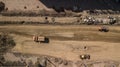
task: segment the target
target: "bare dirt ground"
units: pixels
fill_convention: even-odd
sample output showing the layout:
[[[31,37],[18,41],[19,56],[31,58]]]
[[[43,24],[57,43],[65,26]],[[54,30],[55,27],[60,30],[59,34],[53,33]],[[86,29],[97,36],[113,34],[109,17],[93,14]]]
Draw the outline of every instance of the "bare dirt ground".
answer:
[[[11,17],[7,16],[0,16],[0,21],[3,22],[1,21],[6,22],[6,21],[17,22],[23,21],[28,22],[43,22],[44,24],[45,18],[46,17],[39,17],[41,16],[35,17],[25,17],[15,16]],[[75,17],[55,17],[55,22],[67,23],[71,23],[76,21],[78,19]],[[52,22],[52,19],[51,21],[52,17],[48,17],[48,21],[51,22]]]
[[[26,11],[24,8],[26,5],[27,9],[27,10],[36,11],[38,11],[42,9],[47,9],[47,7],[43,4],[40,2],[38,1],[40,0],[0,0],[1,1],[3,1],[6,5],[6,6],[10,12],[11,10],[15,11],[14,10]],[[39,8],[36,7],[39,6]]]
[[[45,16],[41,17],[42,16],[33,17],[19,16],[0,16],[0,22],[23,22],[21,21],[28,22],[36,22],[45,23]],[[66,23],[74,23],[78,21],[79,18],[80,20],[80,17],[54,17],[55,18],[55,22]],[[91,16],[93,17],[100,18],[104,19],[107,18],[107,15],[100,15],[98,16]],[[52,19],[53,17],[48,17],[48,19],[49,23],[53,23]],[[117,15],[108,15],[114,17],[118,17],[119,19],[120,15],[119,14]],[[120,23],[120,20],[118,20],[118,23]]]
[[[16,25],[9,25],[5,26],[0,26],[0,32],[5,32],[11,34],[15,40],[17,45],[16,46],[13,50],[13,52],[18,52],[31,54],[46,55],[58,57],[63,58],[69,60],[74,60],[72,61],[80,60],[79,56],[82,54],[90,54],[91,56],[91,60],[120,60],[120,52],[119,54],[120,48],[120,27],[118,26],[107,26],[110,28],[110,32],[104,33],[106,32],[99,32],[98,30],[99,26],[94,26],[76,25],[56,25],[57,26],[51,25]],[[49,37],[50,39],[50,43],[46,44],[42,43],[36,43],[32,40],[32,36],[35,34],[37,34]],[[86,48],[88,49],[84,49],[84,46],[88,47]]]

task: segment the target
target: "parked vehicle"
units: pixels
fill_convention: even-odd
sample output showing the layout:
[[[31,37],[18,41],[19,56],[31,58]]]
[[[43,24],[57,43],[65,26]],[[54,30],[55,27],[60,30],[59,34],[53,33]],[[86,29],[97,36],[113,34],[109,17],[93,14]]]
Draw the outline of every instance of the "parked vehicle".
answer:
[[[104,26],[103,26],[99,28],[99,31],[102,32],[108,32],[109,31],[108,27]]]
[[[80,55],[80,59],[84,60],[89,59],[90,59],[90,55],[88,54],[82,54],[84,55]]]
[[[49,38],[42,36],[34,35],[33,37],[33,41],[36,42],[45,43],[49,43]]]

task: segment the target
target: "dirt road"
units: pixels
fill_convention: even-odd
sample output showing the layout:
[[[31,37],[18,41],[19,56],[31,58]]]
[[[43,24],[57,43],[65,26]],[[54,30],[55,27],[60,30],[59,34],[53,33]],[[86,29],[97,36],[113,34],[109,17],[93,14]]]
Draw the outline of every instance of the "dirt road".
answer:
[[[75,26],[77,25],[70,26],[66,25],[62,26],[58,25],[59,26],[47,25],[41,25],[37,26],[27,25],[19,26],[10,25],[6,26],[0,26],[0,31],[3,32],[10,33],[13,37],[15,40],[17,45],[16,46],[13,50],[15,52],[27,53],[34,54],[38,54],[48,55],[52,56],[59,57],[70,60],[80,60],[79,56],[82,54],[90,54],[91,56],[91,60],[120,60],[120,52],[119,54],[120,48],[120,27],[118,26],[107,26],[110,28],[110,32],[104,33],[106,32],[99,32],[98,29],[99,26],[85,26],[81,25]],[[46,36],[50,38],[50,43],[46,44],[42,43],[36,43],[32,41],[32,35],[35,35],[33,34],[38,34]],[[88,48],[84,49],[85,45]]]

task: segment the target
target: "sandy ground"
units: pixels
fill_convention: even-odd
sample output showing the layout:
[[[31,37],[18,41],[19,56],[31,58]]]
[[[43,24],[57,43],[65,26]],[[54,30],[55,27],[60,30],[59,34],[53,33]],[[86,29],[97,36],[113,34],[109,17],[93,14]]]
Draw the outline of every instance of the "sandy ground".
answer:
[[[37,22],[44,23],[45,21],[45,16],[41,17],[40,16],[34,17],[27,17],[23,16],[25,17],[21,16],[22,17],[18,16],[11,16],[13,17],[9,16],[0,16],[0,22],[24,22],[22,21],[27,22]],[[77,20],[84,21],[79,19],[81,18],[79,17],[49,17],[48,18],[49,23],[53,23],[53,19],[52,21],[53,18],[56,20],[54,22],[59,23],[57,22],[62,23],[71,23],[75,24],[76,23],[80,23],[76,21],[79,21]],[[107,15],[100,15],[98,16],[91,16],[94,17],[97,19],[99,18],[102,19],[107,19]],[[117,15],[108,15],[114,17],[118,17],[118,19],[120,15],[119,14]],[[120,20],[118,20],[118,23],[120,23]]]
[[[52,56],[59,57],[69,60],[80,60],[79,56],[82,54],[90,54],[91,56],[91,60],[120,60],[119,57],[120,59],[119,49],[120,46],[119,45],[120,43],[110,43],[104,42],[88,41],[90,42],[84,41],[51,41],[51,43],[49,44],[36,44],[32,42],[31,41],[31,45],[30,42],[26,43],[24,44],[26,45],[20,45],[15,47],[15,51],[17,49],[18,52],[26,53],[35,54],[39,54],[48,55]],[[88,48],[87,50],[86,48],[86,50],[82,48],[85,46],[89,47]]]
[[[45,18],[46,17],[38,17],[40,16],[36,17],[23,17],[15,16],[11,17],[7,16],[0,16],[0,21],[4,21],[2,22],[9,21],[18,22],[22,21],[29,22],[43,22],[44,24]],[[55,22],[68,23],[76,22],[78,18],[76,17],[55,17]],[[54,17],[48,17],[48,21],[51,22],[52,22],[52,18]]]
[[[66,26],[68,25],[61,26],[45,25],[35,26],[29,25],[17,26],[13,25],[10,25],[6,26],[0,26],[0,30],[1,32],[3,31],[11,34],[15,40],[16,44],[16,46],[13,50],[13,52],[17,52],[33,54],[48,55],[52,56],[59,57],[69,60],[75,60],[73,61],[80,60],[79,56],[82,54],[90,54],[91,56],[91,60],[120,60],[120,52],[119,54],[120,48],[119,50],[120,46],[120,30],[119,26],[107,26],[110,28],[110,32],[106,33],[102,32],[98,32],[97,29],[100,26],[85,26],[83,25],[79,26],[72,25],[74,26]],[[50,43],[46,44],[44,43],[35,43],[32,39],[32,35],[34,34],[39,34],[47,36],[50,38]],[[84,49],[84,47],[85,46],[88,48]],[[107,39],[109,40],[106,40]]]
[[[43,9],[47,9],[47,7],[43,4],[40,2],[38,1],[40,0],[0,0],[1,1],[3,1],[6,5],[6,9],[7,7],[9,11],[14,10],[12,11],[17,10],[22,11],[20,10],[24,11],[29,10],[34,11],[38,11]],[[27,9],[25,10],[24,8],[26,5]],[[39,8],[36,7],[39,6]]]

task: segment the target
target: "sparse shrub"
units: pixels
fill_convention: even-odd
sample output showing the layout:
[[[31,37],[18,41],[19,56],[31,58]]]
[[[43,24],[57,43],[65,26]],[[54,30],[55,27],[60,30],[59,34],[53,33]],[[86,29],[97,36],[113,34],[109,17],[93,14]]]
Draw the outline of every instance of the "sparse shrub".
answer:
[[[33,60],[29,60],[27,65],[29,66],[27,67],[33,67],[34,65],[32,61]]]
[[[38,61],[35,63],[35,67],[42,67],[39,61]]]
[[[5,33],[1,33],[0,36],[0,53],[4,53],[3,54],[5,53],[14,47],[16,44],[13,39],[13,38],[9,36],[9,35]]]
[[[39,8],[39,6],[36,7]]]
[[[25,7],[24,5],[24,9],[27,9],[26,5]]]
[[[44,22],[47,23],[49,23],[48,18],[49,17],[45,17],[45,18]]]
[[[4,65],[5,59],[1,54],[0,57],[0,66]]]
[[[6,6],[5,11],[8,11],[8,8]]]
[[[52,23],[55,23],[55,17],[52,17],[51,19]]]
[[[1,2],[0,2],[0,12],[4,10],[5,8],[5,3]]]
[[[14,63],[10,61],[6,61],[3,66],[12,66],[13,64]]]

